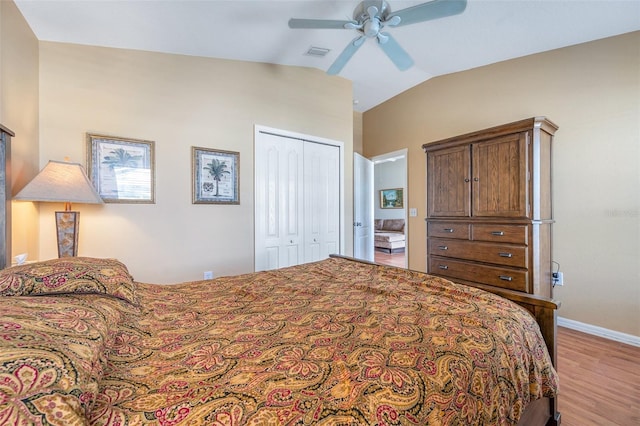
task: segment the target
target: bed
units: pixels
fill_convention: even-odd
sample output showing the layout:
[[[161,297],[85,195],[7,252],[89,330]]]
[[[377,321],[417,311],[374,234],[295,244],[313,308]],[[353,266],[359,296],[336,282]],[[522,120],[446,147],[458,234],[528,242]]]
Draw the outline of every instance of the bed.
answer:
[[[338,256],[326,260],[282,269],[173,285],[160,285],[135,282],[124,264],[114,259],[65,258],[4,269],[0,274],[0,424],[111,425],[497,425],[560,423],[555,404],[559,380],[554,367],[554,302],[515,294],[517,304],[488,292],[410,270],[372,264]]]

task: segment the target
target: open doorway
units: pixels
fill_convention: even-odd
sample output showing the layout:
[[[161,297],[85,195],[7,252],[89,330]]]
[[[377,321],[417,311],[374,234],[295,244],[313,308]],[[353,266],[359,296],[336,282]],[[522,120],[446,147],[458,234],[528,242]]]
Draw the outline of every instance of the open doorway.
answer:
[[[374,246],[375,262],[385,264],[402,267],[408,267],[407,221],[408,217],[407,163],[407,149],[403,149],[370,158],[374,164]]]

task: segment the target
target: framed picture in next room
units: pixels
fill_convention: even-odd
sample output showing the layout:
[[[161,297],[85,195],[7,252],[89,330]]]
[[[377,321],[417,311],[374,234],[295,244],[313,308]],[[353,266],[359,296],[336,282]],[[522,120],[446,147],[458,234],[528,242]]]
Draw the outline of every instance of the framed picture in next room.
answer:
[[[404,208],[403,193],[403,188],[395,188],[393,189],[384,189],[380,190],[380,208],[385,209],[399,209]]]

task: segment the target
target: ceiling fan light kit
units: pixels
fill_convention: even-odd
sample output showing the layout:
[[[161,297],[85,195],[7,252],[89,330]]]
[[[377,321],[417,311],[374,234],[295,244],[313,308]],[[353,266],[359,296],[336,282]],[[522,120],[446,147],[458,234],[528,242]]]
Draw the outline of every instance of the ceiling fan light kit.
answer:
[[[397,12],[392,12],[386,0],[364,0],[356,7],[351,21],[310,19],[301,19],[293,18],[289,20],[289,27],[293,29],[344,29],[355,30],[360,34],[350,42],[326,72],[332,76],[339,73],[362,45],[367,38],[376,39],[380,47],[399,70],[403,71],[410,68],[414,63],[410,56],[388,32],[381,32],[386,27],[397,27],[437,19],[462,13],[466,9],[467,0],[435,0],[403,9]]]

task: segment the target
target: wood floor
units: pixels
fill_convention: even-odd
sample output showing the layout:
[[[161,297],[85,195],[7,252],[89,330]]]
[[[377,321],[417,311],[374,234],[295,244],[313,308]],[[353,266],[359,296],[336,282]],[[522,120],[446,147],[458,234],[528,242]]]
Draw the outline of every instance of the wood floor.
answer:
[[[394,253],[390,253],[376,249],[374,250],[375,256],[374,260],[376,263],[405,268],[405,252]]]
[[[640,426],[640,347],[628,345],[558,326],[558,370],[560,377],[560,393],[558,403],[562,426]]]

